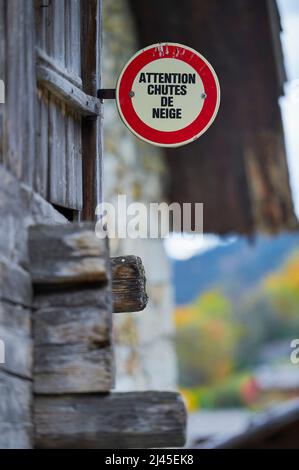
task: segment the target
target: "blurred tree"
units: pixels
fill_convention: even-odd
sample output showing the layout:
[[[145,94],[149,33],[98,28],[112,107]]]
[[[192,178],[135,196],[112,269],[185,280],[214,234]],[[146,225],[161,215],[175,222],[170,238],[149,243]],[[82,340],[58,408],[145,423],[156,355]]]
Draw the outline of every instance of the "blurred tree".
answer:
[[[266,291],[270,294],[271,298],[272,304],[278,313],[299,322],[299,251],[295,251],[285,264],[281,271],[270,275],[265,279],[264,283]]]
[[[231,371],[233,367],[233,361],[235,348],[238,336],[238,327],[232,319],[232,308],[228,299],[219,291],[213,290],[205,293],[192,305],[178,309],[176,313],[176,319],[177,331],[176,342],[178,355],[181,384],[186,387],[196,385],[203,383],[216,383],[223,380]]]

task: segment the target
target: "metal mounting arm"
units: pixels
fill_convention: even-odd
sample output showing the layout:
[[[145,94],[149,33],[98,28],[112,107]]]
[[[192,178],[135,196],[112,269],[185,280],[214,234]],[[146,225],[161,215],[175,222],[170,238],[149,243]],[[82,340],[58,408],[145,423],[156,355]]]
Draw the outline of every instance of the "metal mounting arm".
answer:
[[[100,100],[111,99],[115,99],[116,97],[116,90],[114,89],[99,89],[97,92],[97,96]]]

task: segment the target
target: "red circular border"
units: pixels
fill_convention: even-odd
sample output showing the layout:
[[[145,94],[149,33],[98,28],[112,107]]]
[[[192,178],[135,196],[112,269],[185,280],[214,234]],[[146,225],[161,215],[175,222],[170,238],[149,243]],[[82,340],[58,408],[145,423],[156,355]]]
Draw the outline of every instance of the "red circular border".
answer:
[[[136,113],[132,104],[132,98],[128,95],[132,89],[133,83],[137,75],[142,68],[149,63],[156,60],[161,59],[157,45],[142,51],[137,55],[133,59],[125,68],[120,78],[120,82],[117,88],[118,94],[117,98],[120,109],[124,119],[127,123],[141,138],[158,144],[167,145],[173,145],[192,140],[192,138],[198,136],[209,124],[214,114],[218,101],[218,90],[216,80],[207,62],[202,59],[195,51],[176,45],[167,44],[162,47],[168,47],[168,53],[164,58],[172,58],[183,61],[192,66],[199,75],[203,83],[205,92],[207,95],[204,102],[203,108],[195,120],[185,128],[175,131],[160,131],[153,128],[144,123]]]

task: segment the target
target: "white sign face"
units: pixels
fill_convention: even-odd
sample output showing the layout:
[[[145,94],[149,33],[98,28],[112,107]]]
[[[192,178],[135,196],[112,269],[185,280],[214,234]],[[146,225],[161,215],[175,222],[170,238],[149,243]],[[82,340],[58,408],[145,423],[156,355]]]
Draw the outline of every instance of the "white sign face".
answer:
[[[162,131],[176,131],[185,128],[193,122],[201,111],[204,103],[204,89],[202,81],[198,73],[188,64],[179,60],[166,58],[157,60],[146,65],[137,75],[133,83],[132,89],[135,95],[132,99],[134,109],[142,121],[152,128]]]
[[[126,65],[120,75],[116,89],[116,100],[120,116],[131,131],[140,138],[155,145],[170,147],[180,146],[193,141],[205,132],[216,117],[220,101],[220,90],[217,77],[212,67],[205,58],[196,51],[186,46],[172,43],[152,45],[138,52]]]

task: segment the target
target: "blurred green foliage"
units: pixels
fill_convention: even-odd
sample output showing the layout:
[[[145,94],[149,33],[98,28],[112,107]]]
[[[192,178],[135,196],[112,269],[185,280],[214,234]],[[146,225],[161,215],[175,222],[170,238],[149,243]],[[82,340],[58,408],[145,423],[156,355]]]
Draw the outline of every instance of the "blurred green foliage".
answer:
[[[178,308],[175,315],[177,329],[176,344],[178,356],[180,384],[191,407],[232,406],[240,406],[250,402],[255,396],[254,384],[248,372],[263,361],[262,352],[266,346],[276,341],[293,339],[299,332],[299,252],[295,251],[280,270],[267,275],[254,290],[245,294],[236,303],[222,293],[221,287],[205,292],[193,304]],[[248,389],[242,389],[241,383],[246,373]],[[193,389],[193,397],[187,395]]]

